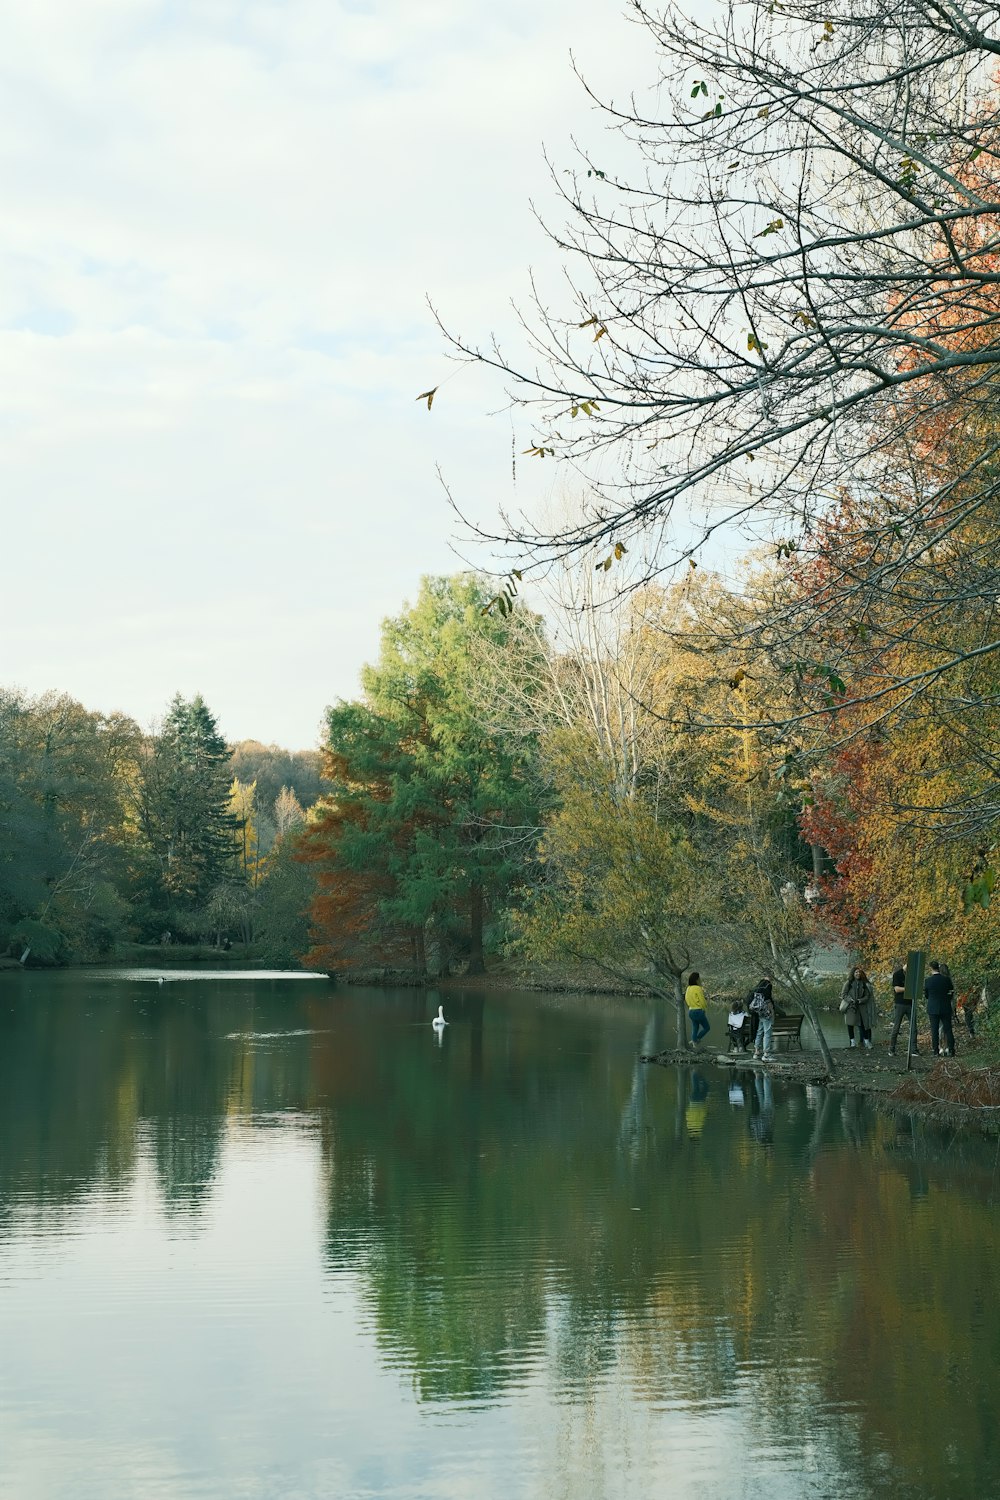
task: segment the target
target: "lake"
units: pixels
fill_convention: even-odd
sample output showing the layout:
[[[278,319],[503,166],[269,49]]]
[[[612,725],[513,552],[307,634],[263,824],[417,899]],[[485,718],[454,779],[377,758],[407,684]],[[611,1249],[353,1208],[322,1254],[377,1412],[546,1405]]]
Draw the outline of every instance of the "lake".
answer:
[[[540,1500],[936,1497],[1000,1496],[1000,1444],[992,1387],[1000,1360],[998,1144],[878,1113],[867,1102],[742,1071],[641,1067],[636,1058],[673,1038],[673,1021],[635,999],[340,989],[310,978],[165,973],[166,979],[84,972],[0,974],[0,1497],[4,1500],[368,1500]],[[440,1038],[428,1023],[442,1002],[450,1023]]]

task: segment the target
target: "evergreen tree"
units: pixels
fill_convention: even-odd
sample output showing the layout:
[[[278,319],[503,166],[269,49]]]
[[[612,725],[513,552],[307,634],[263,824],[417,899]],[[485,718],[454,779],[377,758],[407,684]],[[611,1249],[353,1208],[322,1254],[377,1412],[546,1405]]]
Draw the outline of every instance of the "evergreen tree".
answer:
[[[231,775],[229,749],[218,730],[216,721],[200,694],[188,702],[176,694],[147,760],[143,804],[143,820],[147,837],[159,863],[161,890],[169,901],[189,910],[204,904],[217,883],[235,868],[237,819],[230,810]]]

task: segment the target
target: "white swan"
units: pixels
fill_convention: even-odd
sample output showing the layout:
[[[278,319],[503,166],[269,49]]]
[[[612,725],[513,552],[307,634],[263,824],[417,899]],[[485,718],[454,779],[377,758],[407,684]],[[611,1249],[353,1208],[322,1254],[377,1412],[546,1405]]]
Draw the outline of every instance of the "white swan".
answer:
[[[439,1030],[444,1028],[448,1023],[445,1018],[443,1012],[443,1005],[439,1005],[437,1016],[434,1017],[431,1024],[434,1028]]]

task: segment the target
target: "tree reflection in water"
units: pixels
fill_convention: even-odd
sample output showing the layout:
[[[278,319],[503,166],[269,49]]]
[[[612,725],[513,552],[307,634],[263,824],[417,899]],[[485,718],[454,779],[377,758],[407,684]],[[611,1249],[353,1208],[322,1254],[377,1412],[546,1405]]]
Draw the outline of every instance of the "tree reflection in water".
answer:
[[[827,1475],[838,1494],[945,1497],[989,1492],[998,1457],[989,1381],[1000,1336],[1000,1312],[990,1291],[997,1254],[995,1144],[941,1133],[914,1117],[875,1113],[864,1100],[785,1083],[762,1069],[644,1069],[635,1057],[654,1048],[662,1018],[638,1002],[450,993],[448,1041],[438,1049],[429,1026],[430,997],[416,992],[293,992],[261,984],[244,993],[206,981],[151,995],[150,987],[35,976],[5,992],[0,1013],[0,1241],[17,1235],[23,1222],[56,1223],[94,1190],[126,1192],[143,1158],[152,1168],[164,1213],[196,1236],[224,1168],[226,1132],[235,1121],[254,1131],[292,1122],[323,1165],[323,1261],[332,1284],[355,1284],[386,1367],[405,1373],[421,1403],[475,1407],[515,1402],[540,1389],[554,1417],[538,1449],[542,1467],[575,1446],[592,1449],[625,1400],[655,1451],[658,1415],[682,1410],[689,1424],[711,1421],[713,1451],[698,1462]]]

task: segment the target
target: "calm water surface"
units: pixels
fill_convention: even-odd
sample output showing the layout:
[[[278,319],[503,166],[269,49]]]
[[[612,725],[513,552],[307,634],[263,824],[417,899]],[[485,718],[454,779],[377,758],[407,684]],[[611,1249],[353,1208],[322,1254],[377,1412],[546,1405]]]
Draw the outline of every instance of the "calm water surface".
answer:
[[[314,1497],[542,1500],[918,1497],[1000,1497],[995,1379],[1000,1359],[996,1145],[873,1114],[862,1102],[758,1077],[637,1067],[635,1058],[673,1030],[637,1002],[465,994],[443,997],[451,1023],[439,1042],[429,1024],[440,995],[332,989],[323,983],[250,977],[149,979],[82,974],[0,976],[0,1496],[7,1500],[310,1500]]]

